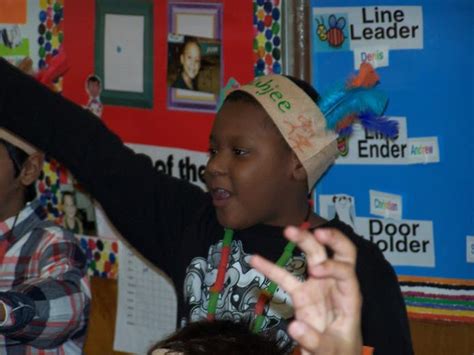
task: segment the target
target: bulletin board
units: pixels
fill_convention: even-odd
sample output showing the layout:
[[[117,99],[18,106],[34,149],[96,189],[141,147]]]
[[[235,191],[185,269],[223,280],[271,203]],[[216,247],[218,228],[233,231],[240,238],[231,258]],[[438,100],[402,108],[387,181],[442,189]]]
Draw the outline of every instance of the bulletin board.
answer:
[[[335,205],[330,204],[343,196],[351,198],[352,206],[350,215],[358,232],[377,243],[397,272],[408,305],[413,314],[436,318],[473,322],[474,316],[474,186],[472,178],[474,172],[473,93],[472,66],[473,41],[465,39],[465,35],[472,33],[473,2],[469,0],[457,0],[450,2],[423,0],[409,1],[313,0],[311,13],[312,61],[312,81],[322,94],[335,82],[345,80],[362,61],[369,61],[376,67],[381,79],[379,87],[388,94],[389,103],[386,115],[399,121],[401,132],[397,140],[389,143],[383,138],[361,130],[346,145],[350,153],[338,161],[317,185],[316,198],[323,213],[335,213]],[[375,204],[386,196],[381,213]],[[370,145],[378,146],[371,151]],[[391,215],[396,208],[398,213]]]
[[[167,52],[170,15],[168,5],[175,2],[154,0],[153,5],[153,108],[141,108],[118,105],[104,105],[102,120],[127,143],[138,144],[160,147],[172,147],[203,152],[207,151],[208,138],[215,112],[169,110],[167,106]],[[96,0],[86,0],[78,2],[69,2],[65,8],[65,41],[64,45],[71,67],[64,85],[64,95],[75,102],[82,104],[87,102],[87,95],[84,89],[84,81],[95,69],[95,38]],[[224,61],[222,80],[224,84],[233,76],[241,83],[253,79],[253,69],[254,57],[252,45],[253,34],[252,1],[207,0],[191,2],[195,4],[202,3],[221,4],[223,20],[222,56]],[[231,61],[230,58],[239,58],[239,61]],[[249,16],[242,16],[245,12]]]
[[[196,102],[181,102],[181,107],[170,105],[169,70],[169,36],[178,32],[187,36],[199,37],[203,50],[208,49],[210,40],[217,42],[219,51],[218,88],[224,86],[232,77],[239,82],[248,82],[256,75],[281,72],[281,5],[279,0],[234,2],[226,0],[166,1],[140,0],[90,0],[65,4],[63,0],[22,0],[1,5],[0,30],[3,36],[0,45],[0,55],[17,65],[25,57],[32,58],[32,72],[47,68],[61,51],[66,53],[68,68],[65,81],[61,76],[54,84],[54,89],[85,108],[89,108],[126,142],[132,149],[147,154],[153,159],[156,169],[204,187],[202,173],[207,160],[208,135],[215,115],[216,105],[204,111]],[[64,226],[65,216],[63,196],[72,192],[82,225],[71,229],[76,233],[87,255],[90,276],[117,278],[119,262],[116,232],[110,228],[102,211],[96,208],[87,194],[65,167],[50,157],[46,157],[46,163],[38,188],[39,196],[48,213],[48,218]],[[137,61],[143,64],[143,79],[140,84],[120,75],[122,66],[128,67]],[[100,105],[97,111],[92,110],[88,82],[90,77],[96,77],[101,87]],[[211,32],[191,26],[203,18],[214,24]],[[107,47],[114,59],[114,66],[109,70],[103,65]],[[205,77],[213,69],[205,56],[206,65],[201,68]],[[144,30],[145,45],[141,48],[137,34]],[[122,33],[117,30],[123,27],[127,29]],[[144,21],[136,23],[130,19]],[[239,61],[228,60],[238,57]],[[122,44],[121,37],[127,38]]]

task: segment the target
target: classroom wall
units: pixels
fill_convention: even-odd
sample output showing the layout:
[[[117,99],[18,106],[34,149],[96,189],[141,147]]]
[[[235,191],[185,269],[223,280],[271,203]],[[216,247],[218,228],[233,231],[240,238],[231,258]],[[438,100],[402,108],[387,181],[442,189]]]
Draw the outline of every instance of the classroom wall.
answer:
[[[104,107],[103,121],[126,142],[165,146],[206,151],[208,135],[214,115],[209,113],[189,112],[185,113],[167,110],[164,87],[166,80],[166,56],[157,54],[166,52],[166,1],[154,1],[154,51],[154,107],[151,109],[111,106]],[[65,18],[64,29],[66,34],[64,44],[72,67],[64,83],[64,95],[78,103],[86,103],[87,97],[84,87],[84,79],[94,71],[95,0],[85,0],[80,2],[69,2],[65,8]],[[469,335],[473,331],[472,324],[430,321],[411,319],[411,327],[416,354],[465,354],[472,353],[474,346]],[[93,291],[95,296],[90,334],[87,346],[87,353],[103,353],[111,351],[115,310],[116,283],[112,280],[93,279]],[[248,32],[225,32],[224,41],[224,58],[238,58],[239,60],[226,60],[224,71],[224,83],[231,75],[241,82],[249,80],[253,77],[254,56],[251,41],[242,41],[241,37],[251,38],[254,34],[250,16],[243,19],[245,23],[240,27]],[[230,27],[234,27],[236,22],[242,21],[243,6],[248,6],[247,11],[252,13],[251,2],[224,1],[224,22]],[[336,80],[334,75],[345,76],[347,71],[340,70],[332,74],[328,71],[319,79],[322,83]],[[337,167],[328,174],[327,181],[339,170],[344,170],[344,167]],[[323,183],[323,191],[338,191],[336,189]],[[416,218],[430,218],[425,211]],[[444,273],[450,277],[456,276],[456,271]],[[413,204],[406,212],[413,215]],[[365,201],[360,206],[364,210],[368,209]],[[336,2],[327,2],[326,5],[340,5]],[[383,187],[387,186],[387,178],[383,178]],[[430,135],[434,127],[431,124],[428,128]],[[95,329],[109,329],[99,333]],[[407,269],[415,274],[419,270]],[[426,275],[435,274],[428,272],[422,272]],[[401,101],[397,98],[394,105]],[[342,62],[353,60],[346,58]],[[385,177],[390,171],[384,171]],[[439,245],[438,250],[444,250]],[[443,272],[448,269],[444,266]],[[462,275],[467,275],[465,270]],[[383,69],[382,74],[386,77]]]
[[[361,154],[348,163],[341,158],[318,184],[318,194],[345,193],[354,197],[356,217],[373,218],[385,218],[374,214],[370,204],[369,189],[401,196],[401,203],[396,204],[401,216],[391,218],[405,222],[406,226],[392,234],[393,228],[387,227],[387,233],[381,232],[376,224],[372,232],[364,229],[364,236],[373,238],[400,275],[474,280],[474,266],[467,237],[474,233],[474,185],[472,181],[474,170],[474,132],[472,128],[473,106],[473,82],[472,78],[473,42],[467,41],[461,33],[472,33],[472,19],[474,4],[471,0],[454,0],[448,3],[440,0],[344,0],[316,0],[312,2],[313,83],[324,93],[336,82],[344,81],[356,68],[355,60],[361,58],[362,54],[384,57],[374,62],[381,79],[378,88],[388,95],[387,117],[403,117],[406,129],[401,131],[407,134],[405,150],[406,163],[400,159],[400,154],[377,154],[375,149],[369,159],[369,148],[376,140],[373,134],[358,142],[359,146],[350,147],[349,156],[355,149]],[[415,164],[409,159],[414,158],[412,140],[425,137],[437,139],[439,151],[439,162],[431,161],[429,156]],[[341,30],[345,37],[341,47],[330,47],[327,41],[321,41],[317,33],[320,23],[328,30],[332,28],[328,22],[329,15],[346,22]],[[425,248],[396,247],[395,242],[402,239],[405,234],[410,242],[425,242]],[[362,40],[362,31],[391,28],[392,32],[382,32],[376,37],[373,33],[367,36],[370,40]],[[415,30],[413,37],[403,36],[393,31],[394,27]],[[394,151],[402,146],[401,138],[390,147]],[[398,10],[401,19],[398,23],[392,15]],[[416,232],[412,227],[418,223],[421,227]],[[395,241],[388,243],[390,233]],[[422,230],[423,225],[431,228]]]
[[[474,4],[471,0],[454,0],[450,2],[435,0],[313,0],[311,13],[312,65],[312,81],[323,94],[337,82],[341,83],[359,68],[361,62],[368,61],[375,66],[380,78],[378,89],[388,96],[388,105],[384,114],[390,119],[398,121],[400,130],[397,138],[393,140],[363,129],[356,129],[347,141],[339,143],[341,154],[336,163],[317,184],[316,199],[322,217],[331,218],[335,215],[335,196],[350,197],[350,204],[339,204],[340,211],[347,212],[356,232],[375,243],[396,271],[410,316],[415,317],[474,323],[474,242],[474,185],[472,179],[474,171],[474,131],[472,127],[473,107],[473,88],[472,71],[474,43],[458,33],[471,33]],[[382,208],[377,207],[377,201],[383,201]]]
[[[123,139],[128,142],[164,146],[170,146],[203,151],[207,148],[208,135],[214,115],[207,113],[169,111],[166,107],[164,88],[166,80],[166,31],[167,16],[166,9],[167,2],[162,0],[154,0],[154,26],[154,79],[155,85],[153,109],[141,109],[106,105],[102,120]],[[64,45],[71,67],[63,84],[63,95],[80,104],[87,103],[87,97],[84,87],[84,82],[88,75],[94,72],[95,18],[95,1],[91,0],[67,1],[64,10]],[[242,82],[250,80],[254,73],[254,57],[251,38],[254,34],[252,23],[252,2],[224,0],[224,21],[230,28],[239,27],[240,31],[226,30],[224,38],[224,57],[231,59],[226,61],[224,69],[224,83],[231,75]],[[416,354],[470,354],[474,352],[473,324],[411,320],[412,332]],[[117,284],[115,280],[100,279],[93,277],[92,281],[93,301],[90,326],[86,348],[86,354],[111,354],[116,312],[116,302]],[[453,24],[447,41],[452,40],[456,28]],[[473,143],[466,138],[461,143],[471,147]],[[250,13],[246,18],[241,16],[245,13]]]
[[[206,151],[208,146],[208,136],[214,117],[214,113],[205,113],[185,111],[171,111],[166,108],[167,30],[167,1],[154,0],[154,54],[153,58],[154,78],[154,88],[153,109],[147,109],[105,105],[102,117],[104,122],[126,142],[173,147],[202,151]],[[95,0],[82,0],[80,1],[69,1],[64,8],[64,32],[68,34],[64,38],[64,45],[71,67],[64,82],[63,95],[79,104],[85,104],[88,98],[84,88],[84,82],[89,74],[94,73],[95,17]],[[253,79],[253,64],[254,60],[252,42],[253,31],[252,20],[252,3],[248,1],[240,1],[224,0],[223,20],[224,24],[223,54],[225,61],[223,76],[224,84],[232,76],[242,83]],[[247,13],[250,15],[242,17],[241,13]]]

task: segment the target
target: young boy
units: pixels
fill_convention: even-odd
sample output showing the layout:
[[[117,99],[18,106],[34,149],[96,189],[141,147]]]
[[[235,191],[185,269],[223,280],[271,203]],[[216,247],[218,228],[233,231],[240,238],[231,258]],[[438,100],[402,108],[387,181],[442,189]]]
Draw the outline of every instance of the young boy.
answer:
[[[32,147],[3,129],[0,129],[0,354],[81,354],[86,330],[89,309],[90,293],[86,270],[86,259],[73,235],[50,222],[44,221],[45,214],[38,200],[33,200],[35,196],[34,184],[41,171],[44,156]]]
[[[277,331],[282,342],[289,341],[285,328],[293,316],[293,309],[287,293],[278,287],[266,306],[259,302],[261,291],[269,285],[269,280],[249,265],[250,254],[258,253],[273,261],[292,253],[283,236],[283,226],[307,222],[311,230],[321,226],[338,230],[352,240],[358,249],[356,269],[363,297],[362,316],[363,344],[374,347],[376,354],[412,354],[406,311],[395,273],[376,246],[358,236],[347,226],[337,221],[327,222],[313,213],[307,201],[309,190],[336,157],[337,151],[334,133],[326,132],[324,119],[317,106],[318,95],[309,84],[281,76],[265,78],[230,95],[217,115],[210,137],[210,158],[206,172],[209,194],[188,183],[157,172],[150,159],[129,149],[97,119],[76,105],[50,91],[3,61],[0,61],[0,125],[10,129],[65,164],[89,192],[99,201],[113,223],[130,244],[171,277],[178,291],[178,320],[181,325],[205,318],[242,320],[260,313],[260,329]],[[286,264],[286,269],[301,280],[306,277],[306,258],[296,251]],[[274,85],[273,89],[266,87],[270,79]]]
[[[94,75],[89,75],[86,81],[86,91],[89,97],[87,105],[86,104],[84,108],[88,109],[98,117],[100,118],[102,115],[103,106],[101,102],[100,95],[102,90],[101,85],[101,81],[98,76]]]

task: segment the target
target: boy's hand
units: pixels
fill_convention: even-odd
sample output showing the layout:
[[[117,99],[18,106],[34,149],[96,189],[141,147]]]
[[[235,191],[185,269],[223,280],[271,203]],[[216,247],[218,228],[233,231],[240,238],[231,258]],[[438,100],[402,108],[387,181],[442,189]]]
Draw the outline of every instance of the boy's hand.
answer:
[[[349,239],[336,229],[317,229],[313,234],[289,226],[285,231],[285,236],[291,241],[295,242],[306,255],[308,266],[308,279],[303,282],[298,281],[295,277],[285,270],[259,256],[252,257],[251,262],[252,266],[274,281],[292,297],[295,311],[295,319],[288,328],[289,334],[299,343],[303,350],[303,354],[328,354],[333,355],[360,354],[362,347],[360,320],[362,302],[359,287],[355,273],[356,249]],[[332,259],[327,258],[324,246],[328,247],[334,251],[334,255]]]

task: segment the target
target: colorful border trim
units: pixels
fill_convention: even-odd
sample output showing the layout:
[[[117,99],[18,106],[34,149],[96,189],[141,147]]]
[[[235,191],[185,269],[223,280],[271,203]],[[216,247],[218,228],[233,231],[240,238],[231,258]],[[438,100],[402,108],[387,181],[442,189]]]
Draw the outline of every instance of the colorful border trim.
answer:
[[[58,54],[64,38],[63,29],[64,9],[63,0],[58,0],[54,3],[50,0],[42,0],[40,3],[40,12],[38,15],[39,22],[38,31],[38,40],[39,50],[38,54],[40,58],[38,62],[38,69],[42,69],[49,64],[53,57]]]
[[[400,285],[405,301],[410,319],[417,319],[436,320],[469,323],[474,323],[474,280],[451,279],[439,278],[432,278],[409,276],[399,276]]]
[[[118,276],[119,264],[118,260],[120,244],[118,240],[114,240],[102,238],[92,237],[82,235],[80,236],[76,236],[87,258],[87,272],[89,276],[102,277],[102,278],[117,279]]]
[[[281,27],[281,0],[254,0],[254,38],[253,47],[255,56],[254,73],[256,77],[263,75],[273,74],[281,74],[282,70]]]

